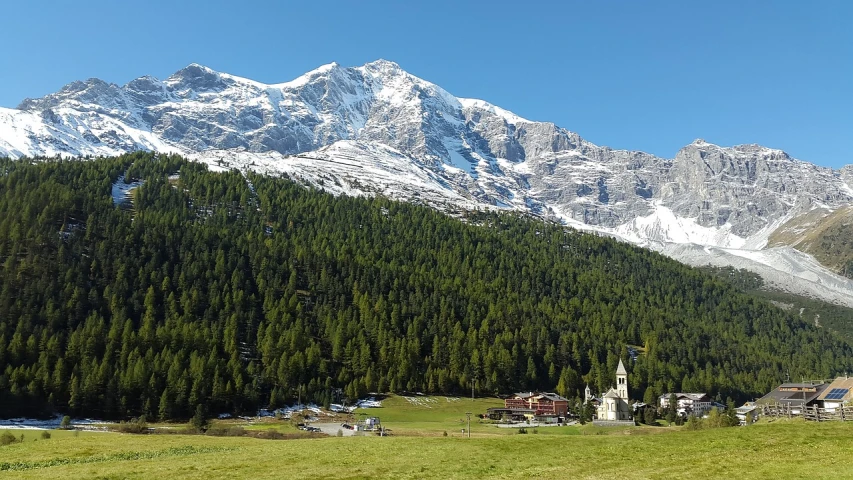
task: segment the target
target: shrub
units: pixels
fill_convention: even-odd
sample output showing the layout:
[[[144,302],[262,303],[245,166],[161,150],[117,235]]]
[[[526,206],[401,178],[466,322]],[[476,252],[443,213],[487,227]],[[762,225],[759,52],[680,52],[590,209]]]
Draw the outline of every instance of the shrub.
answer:
[[[520,427],[518,431],[518,434],[527,434],[527,429],[523,427]]]
[[[147,433],[148,429],[147,424],[146,417],[143,415],[137,418],[133,418],[129,421],[120,423],[117,428],[119,432],[126,433],[140,434],[141,433]]]
[[[7,430],[4,430],[2,434],[0,434],[0,445],[4,445],[2,446],[8,445],[15,442],[15,437],[12,433]]]
[[[690,415],[684,427],[689,430],[698,430],[702,428],[702,421],[694,415]]]
[[[340,428],[337,432],[336,436],[339,437],[343,437],[343,430],[341,429]]]
[[[228,428],[222,427],[212,427],[207,430],[204,434],[211,436],[224,436],[235,437],[244,436],[246,432],[245,432],[244,428],[237,426],[233,426]],[[193,430],[192,433],[199,433]]]
[[[266,430],[258,435],[258,437],[263,439],[278,440],[286,438],[282,433],[276,430]]]
[[[71,426],[71,421],[70,417],[67,415],[62,418],[59,428],[65,430],[69,429]]]
[[[50,439],[51,438],[51,434],[49,431],[45,430],[41,432],[41,438],[44,440]]]
[[[444,431],[443,434],[444,437],[447,437],[448,435],[447,431]]]

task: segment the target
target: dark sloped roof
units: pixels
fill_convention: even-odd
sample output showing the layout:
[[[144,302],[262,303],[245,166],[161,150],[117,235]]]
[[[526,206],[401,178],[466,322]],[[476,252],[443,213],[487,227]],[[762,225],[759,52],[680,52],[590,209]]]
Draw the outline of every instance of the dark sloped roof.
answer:
[[[677,399],[684,398],[688,398],[694,401],[698,401],[703,399],[703,398],[707,397],[707,393],[697,393],[675,392],[667,393],[660,395],[659,399],[664,399],[668,400],[671,395],[675,395]]]
[[[786,383],[781,385],[757,401],[761,403],[776,403],[794,405],[806,405],[818,398],[828,385],[821,383]]]

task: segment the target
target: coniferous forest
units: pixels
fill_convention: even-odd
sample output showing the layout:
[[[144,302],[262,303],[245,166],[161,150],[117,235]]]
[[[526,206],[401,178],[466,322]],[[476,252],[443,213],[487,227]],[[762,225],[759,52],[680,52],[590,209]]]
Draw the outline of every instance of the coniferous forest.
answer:
[[[761,395],[786,377],[818,378],[853,369],[853,350],[835,337],[714,277],[646,250],[519,215],[475,212],[453,218],[428,208],[379,198],[334,197],[288,179],[236,172],[216,173],[175,156],[135,153],[113,159],[0,161],[0,417],[61,412],[109,419],[144,413],[148,418],[181,419],[191,416],[201,404],[209,413],[248,412],[304,399],[324,403],[355,399],[369,392],[400,392],[504,394],[526,389],[547,389],[578,398],[587,382],[595,392],[610,387],[619,358],[626,360],[632,397],[649,402],[666,391],[700,391],[743,399]],[[120,178],[144,183],[132,191],[131,202],[114,205],[111,187]]]

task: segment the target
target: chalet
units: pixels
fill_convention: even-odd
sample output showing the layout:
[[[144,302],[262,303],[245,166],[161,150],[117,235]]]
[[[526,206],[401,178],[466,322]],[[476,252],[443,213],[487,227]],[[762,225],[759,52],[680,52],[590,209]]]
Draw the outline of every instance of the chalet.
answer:
[[[796,415],[802,413],[803,407],[815,405],[823,392],[827,389],[828,385],[821,382],[804,382],[800,383],[784,383],[757,401],[758,404],[763,404],[780,405],[790,409],[790,413]]]
[[[749,417],[751,416],[755,417],[758,413],[757,407],[754,402],[747,402],[741,406],[736,408],[736,415],[739,420],[741,425],[745,425]]]
[[[713,405],[711,398],[706,393],[668,393],[664,394],[659,397],[659,404],[661,409],[665,409],[669,407],[670,396],[675,395],[677,402],[677,409],[678,413],[684,416],[694,415],[698,417],[702,417],[710,411]]]
[[[505,400],[505,409],[512,410],[532,410],[533,414],[537,416],[548,415],[562,417],[566,416],[568,409],[568,399],[554,393],[542,392],[531,392],[527,393],[517,393],[511,397]]]
[[[827,412],[835,412],[835,410],[843,405],[848,404],[853,400],[853,378],[846,377],[839,377],[829,384],[817,398],[817,401],[825,408]]]

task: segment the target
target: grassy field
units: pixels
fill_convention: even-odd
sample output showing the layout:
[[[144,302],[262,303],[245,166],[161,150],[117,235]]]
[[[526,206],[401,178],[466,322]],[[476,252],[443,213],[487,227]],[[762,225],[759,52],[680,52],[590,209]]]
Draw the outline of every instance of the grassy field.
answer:
[[[380,438],[375,436],[286,440],[263,440],[252,438],[191,435],[134,435],[111,433],[53,431],[51,439],[43,440],[38,431],[24,431],[25,442],[0,447],[0,478],[96,478],[103,479],[182,478],[199,479],[222,478],[442,478],[588,478],[614,476],[625,478],[853,478],[853,425],[838,423],[807,424],[801,421],[761,423],[748,427],[693,431],[672,427],[644,427],[609,430],[589,426],[540,428],[538,434],[518,435],[516,430],[502,430],[478,423],[471,439],[464,438],[456,427],[472,402],[436,397],[425,405],[416,405],[399,396],[384,401],[383,408],[369,410],[395,431],[395,436]],[[488,405],[496,400],[476,400],[474,405]]]

